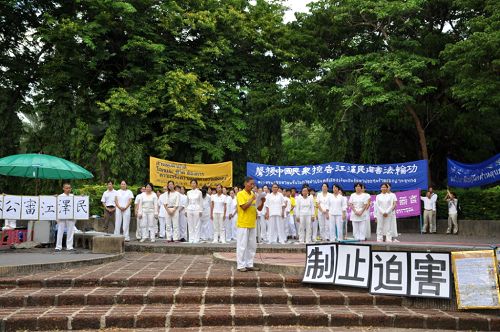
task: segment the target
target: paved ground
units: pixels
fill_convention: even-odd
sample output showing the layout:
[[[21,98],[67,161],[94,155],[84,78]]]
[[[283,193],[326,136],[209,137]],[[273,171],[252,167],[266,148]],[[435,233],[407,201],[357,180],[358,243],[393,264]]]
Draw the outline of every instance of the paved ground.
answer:
[[[21,249],[17,250],[4,250],[0,252],[0,267],[7,266],[28,265],[46,263],[71,262],[90,259],[109,257],[111,255],[101,254],[94,254],[90,251],[81,249],[70,251],[55,252],[54,249],[42,248],[34,249],[25,250]]]
[[[338,331],[353,327],[355,331],[373,331],[372,326],[384,331],[388,328],[419,328],[439,330],[453,329],[470,330],[500,330],[500,316],[496,313],[484,313],[458,312],[450,309],[450,303],[440,302],[423,302],[413,306],[403,297],[374,296],[361,289],[310,287],[301,285],[301,276],[256,272],[239,273],[234,266],[215,264],[211,256],[126,253],[124,260],[100,265],[14,277],[0,278],[0,331],[30,330],[107,329],[114,331],[118,328],[159,328],[163,331],[184,331],[177,328],[194,328],[187,331],[211,331],[262,331]],[[332,330],[328,327],[339,327]]]

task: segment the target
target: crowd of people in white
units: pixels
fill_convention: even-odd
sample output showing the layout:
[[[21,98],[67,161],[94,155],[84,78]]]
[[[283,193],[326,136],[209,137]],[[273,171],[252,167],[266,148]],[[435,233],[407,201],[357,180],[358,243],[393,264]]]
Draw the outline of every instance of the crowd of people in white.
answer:
[[[373,204],[377,228],[375,233],[377,241],[397,241],[398,235],[396,217],[397,196],[391,191],[390,183],[383,183],[373,203],[362,183],[356,183],[352,194],[348,198],[338,184],[331,188],[325,182],[318,194],[305,184],[299,193],[295,188],[284,189],[275,184],[260,187],[254,186],[252,190],[258,197],[266,197],[263,210],[257,212],[257,231],[258,241],[262,243],[277,244],[295,243],[300,244],[322,241],[338,241],[346,239],[348,217],[352,224],[352,233],[355,240],[363,241],[371,238],[370,207]],[[129,228],[132,201],[134,200],[134,211],[138,224],[136,237],[141,243],[149,239],[152,243],[162,238],[168,242],[181,242],[198,243],[202,242],[225,243],[236,241],[238,213],[236,195],[240,189],[236,187],[228,189],[219,185],[214,188],[205,187],[199,188],[197,180],[193,180],[189,191],[170,180],[161,192],[154,192],[154,186],[149,183],[142,187],[135,197],[131,191],[127,189],[127,184],[122,180],[120,190],[114,190],[112,181],[108,183],[108,190],[102,195],[102,202],[106,210],[105,221],[110,220],[115,213],[114,235],[124,234],[126,241],[130,241]],[[435,232],[434,217],[437,195],[430,190],[423,198],[425,227],[429,227],[429,232]]]

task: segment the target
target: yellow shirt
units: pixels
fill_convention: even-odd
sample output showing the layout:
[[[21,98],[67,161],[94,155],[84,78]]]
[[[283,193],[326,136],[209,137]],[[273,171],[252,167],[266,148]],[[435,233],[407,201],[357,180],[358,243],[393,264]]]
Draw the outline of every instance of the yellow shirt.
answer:
[[[294,197],[292,196],[290,196],[291,205],[291,209],[292,208],[296,206],[296,201]],[[290,213],[290,215],[294,215],[294,210],[291,210]]]
[[[318,211],[319,209],[317,199],[315,196],[314,198],[315,214],[315,218],[319,217],[318,216]]]
[[[255,205],[255,201],[253,201],[251,206],[244,210],[240,206],[245,204],[249,201],[251,197],[256,196],[252,191],[250,194],[245,190],[240,190],[237,195],[237,207],[238,213],[237,226],[240,228],[255,228],[256,224],[257,210]]]

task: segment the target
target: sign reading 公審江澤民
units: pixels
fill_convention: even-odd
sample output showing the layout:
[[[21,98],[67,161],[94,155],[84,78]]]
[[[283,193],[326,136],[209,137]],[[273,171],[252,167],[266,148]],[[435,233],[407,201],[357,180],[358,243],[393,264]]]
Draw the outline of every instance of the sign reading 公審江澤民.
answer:
[[[89,196],[32,196],[26,195],[22,196],[18,195],[0,195],[0,219],[25,220],[51,220],[66,219],[85,220],[89,219]]]
[[[353,187],[356,182],[363,182],[368,190],[379,190],[382,183],[387,182],[391,183],[392,191],[398,191],[427,188],[428,184],[428,165],[427,160],[420,160],[404,163],[379,165],[375,164],[368,164],[364,165],[333,162],[318,165],[296,166],[279,166],[253,163],[247,162],[247,176],[251,176],[255,179],[258,186],[275,183],[284,188],[290,188],[294,187],[299,188],[305,183],[316,190],[320,190],[323,183],[328,183],[330,187],[334,184],[338,184],[345,190],[353,190]]]

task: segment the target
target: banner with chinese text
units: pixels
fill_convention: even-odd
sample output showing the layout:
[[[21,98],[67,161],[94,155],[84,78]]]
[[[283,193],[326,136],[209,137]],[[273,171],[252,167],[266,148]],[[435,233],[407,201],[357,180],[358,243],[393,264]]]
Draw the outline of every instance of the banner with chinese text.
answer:
[[[150,157],[150,180],[153,185],[160,186],[165,186],[171,179],[177,185],[184,186],[190,189],[190,183],[193,179],[197,180],[200,187],[205,185],[215,187],[218,183],[225,187],[232,187],[232,171],[233,169],[231,161],[222,163],[212,164],[189,164],[176,162]]]
[[[382,165],[370,164],[363,165],[334,162],[318,165],[296,166],[279,166],[253,163],[247,161],[247,175],[254,178],[258,186],[275,183],[284,188],[301,188],[303,184],[307,184],[316,190],[320,190],[323,183],[328,183],[330,187],[334,184],[340,185],[344,190],[353,191],[353,187],[356,182],[363,182],[369,191],[380,190],[381,183],[390,182],[393,191],[397,191],[417,189],[423,189],[428,187],[428,165],[427,160],[419,160],[410,162],[397,164],[386,164]]]
[[[448,158],[447,161],[448,185],[454,187],[466,188],[491,184],[500,181],[500,153],[495,156],[483,162],[475,164],[466,164],[455,161]]]

